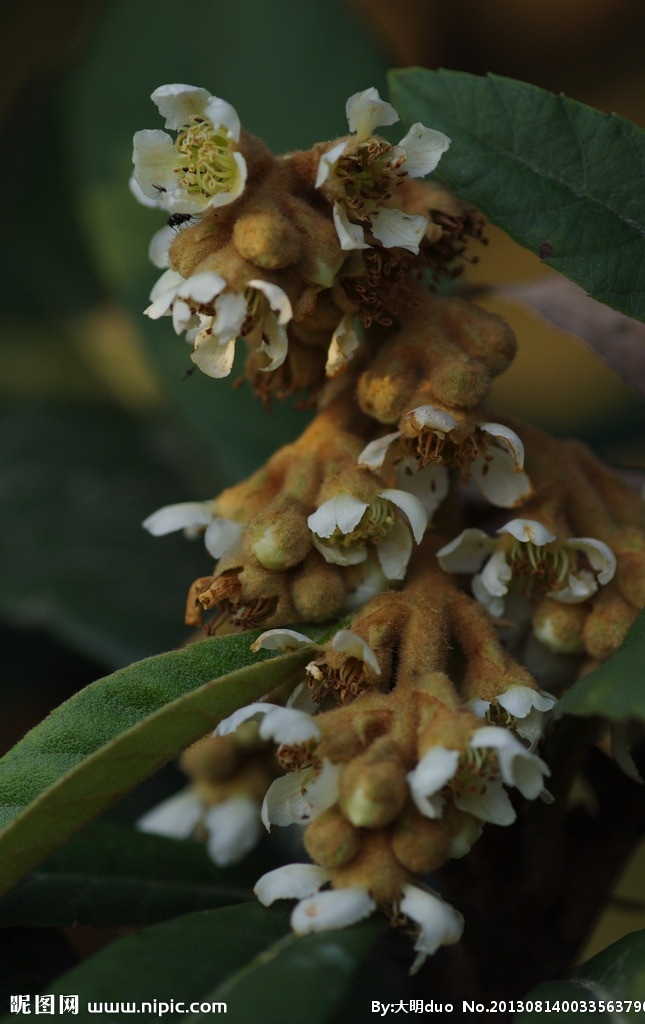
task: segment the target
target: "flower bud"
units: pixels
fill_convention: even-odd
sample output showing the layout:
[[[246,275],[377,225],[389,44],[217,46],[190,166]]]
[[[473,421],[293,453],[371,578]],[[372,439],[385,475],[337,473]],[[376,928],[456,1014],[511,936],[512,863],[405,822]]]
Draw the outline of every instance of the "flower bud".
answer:
[[[555,654],[575,654],[584,651],[583,632],[589,609],[580,604],[564,604],[548,598],[541,599],[533,613],[533,630],[537,639]]]
[[[301,251],[300,237],[294,225],[277,210],[268,208],[246,211],[236,222],[233,233],[233,242],[240,255],[255,265],[268,270],[276,270],[288,267],[297,262]]]
[[[349,763],[344,769],[340,781],[340,806],[353,825],[364,828],[379,828],[390,823],[398,816],[406,802],[408,791],[405,767],[396,748],[388,738],[384,737],[373,744],[365,754]]]
[[[357,854],[361,846],[361,835],[341,812],[338,807],[332,807],[320,814],[307,826],[303,838],[305,848],[312,859],[323,867],[337,868],[349,863]]]
[[[392,849],[399,863],[409,871],[419,874],[424,874],[438,869],[450,857],[450,834],[446,823],[440,819],[432,820],[423,816],[415,808],[408,808],[398,819],[392,833]]]
[[[618,650],[637,615],[637,610],[612,588],[610,592],[601,592],[595,600],[591,611],[585,620],[583,632],[584,647],[589,655],[601,662],[605,660]]]

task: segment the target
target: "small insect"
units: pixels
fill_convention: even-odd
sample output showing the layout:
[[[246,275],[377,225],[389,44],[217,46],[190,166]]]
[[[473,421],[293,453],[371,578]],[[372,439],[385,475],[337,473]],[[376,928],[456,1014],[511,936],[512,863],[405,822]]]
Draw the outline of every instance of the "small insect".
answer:
[[[153,182],[152,187],[156,190],[158,194],[161,194],[166,193],[167,189],[163,186],[157,184]]]
[[[196,372],[197,368],[198,367],[194,366],[185,371],[182,377],[182,382],[185,382],[187,380]]]
[[[187,213],[174,213],[167,219],[167,227],[176,228],[192,220],[192,215]]]
[[[554,252],[554,248],[553,244],[549,241],[544,241],[539,248],[539,255],[540,259],[547,259],[553,256]]]

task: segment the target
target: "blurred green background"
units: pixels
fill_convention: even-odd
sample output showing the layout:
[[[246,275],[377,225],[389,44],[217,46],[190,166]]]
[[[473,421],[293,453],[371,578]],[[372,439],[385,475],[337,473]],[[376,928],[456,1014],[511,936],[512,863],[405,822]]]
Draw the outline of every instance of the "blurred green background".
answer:
[[[645,74],[642,59],[645,7],[628,0],[545,0],[540,5],[519,5],[513,0],[463,0],[457,5],[438,0],[307,0],[239,0],[235,5],[212,0],[63,1],[55,6],[40,0],[5,12],[0,99],[3,138],[2,183],[3,272],[0,278],[0,477],[0,609],[5,678],[4,748],[79,686],[119,665],[183,642],[183,596],[193,578],[210,570],[201,548],[176,537],[154,540],[141,531],[140,520],[164,503],[206,498],[248,473],[303,428],[307,414],[277,406],[269,417],[247,391],[194,374],[186,380],[188,349],[165,321],[153,324],[140,314],[158,272],[147,261],[148,240],[164,221],[163,213],[139,207],[128,192],[132,135],[137,129],[162,127],[149,93],[167,81],[201,85],[234,104],[246,129],[261,136],[278,152],[302,147],[345,132],[345,100],[354,92],[375,84],[384,96],[387,67],[414,64],[518,77],[645,124]],[[643,402],[579,343],[504,300],[486,300],[512,322],[520,337],[520,355],[497,391],[499,405],[562,434],[576,433],[617,464],[645,465]],[[508,284],[548,273],[532,255],[517,249],[501,232],[490,230],[491,243],[469,275],[474,283]]]

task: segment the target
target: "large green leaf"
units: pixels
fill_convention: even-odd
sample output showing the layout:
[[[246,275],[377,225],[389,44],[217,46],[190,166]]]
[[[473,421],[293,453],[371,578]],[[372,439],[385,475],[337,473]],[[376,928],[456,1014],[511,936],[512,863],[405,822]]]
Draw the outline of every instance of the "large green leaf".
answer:
[[[557,707],[557,714],[567,713],[584,716],[599,715],[616,722],[635,720],[645,723],[645,689],[643,685],[643,674],[645,663],[645,609],[639,615],[629,632],[621,648],[613,657],[593,671],[580,679],[564,694]]]
[[[256,633],[207,640],[182,650],[152,657],[97,681],[68,700],[17,744],[0,762],[0,823],[5,830],[0,834],[0,889],[1,893],[84,824],[210,729],[216,722],[236,708],[253,701],[305,665],[312,652],[308,648],[278,657],[250,653],[249,644]]]
[[[73,992],[79,995],[78,1024],[94,1019],[87,1007],[100,1001],[138,1003],[138,1020],[158,1020],[158,1003],[175,1001],[163,1019],[193,1020],[198,1018],[186,1012],[189,1006],[176,1011],[177,1002],[227,1002],[227,1020],[242,1024],[261,1019],[264,1024],[282,1024],[287,1019],[295,1024],[322,1024],[340,1001],[360,960],[365,956],[384,927],[384,920],[373,919],[355,928],[301,938],[289,933],[288,914],[253,903],[187,915],[147,929],[138,936],[122,939],[65,975],[49,991],[57,995]],[[152,1012],[142,1011],[141,1002],[157,1000]]]
[[[533,1004],[531,1011],[520,1013],[514,1018],[516,1024],[537,1024],[545,1018],[548,1000],[552,1008],[551,1014],[555,1019],[571,1024],[579,1021],[584,1011],[584,1020],[615,1022],[642,1020],[645,1003],[645,930],[627,935],[576,969],[569,980],[545,982],[535,987],[526,998],[525,1002]],[[542,1009],[537,1009],[535,1004],[542,999]],[[572,1008],[571,1003],[577,1003],[577,1009]],[[553,1007],[557,1001],[559,1009]],[[582,1003],[587,1006],[583,1012]]]
[[[420,122],[448,133],[453,143],[439,165],[436,176],[481,209],[498,226],[602,302],[638,319],[645,320],[645,286],[641,270],[645,243],[645,201],[641,184],[645,171],[645,133],[637,125],[527,84],[493,75],[484,77],[444,70],[410,69],[391,73],[392,102],[407,123]]]
[[[0,927],[65,927],[79,924],[95,927],[115,927],[149,925],[178,915],[249,900],[252,886],[261,872],[256,858],[246,858],[243,864],[230,868],[218,868],[209,857],[204,844],[142,833],[130,827],[112,821],[91,825],[46,860],[39,868],[26,876],[0,900]]]

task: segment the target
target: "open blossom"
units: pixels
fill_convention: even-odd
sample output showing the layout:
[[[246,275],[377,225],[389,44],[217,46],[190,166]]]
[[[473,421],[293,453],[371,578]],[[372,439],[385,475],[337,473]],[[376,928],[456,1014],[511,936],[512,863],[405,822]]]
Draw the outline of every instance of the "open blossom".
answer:
[[[407,214],[396,208],[396,187],[405,177],[422,178],[434,169],[451,142],[444,134],[416,123],[396,147],[372,134],[375,127],[394,124],[399,118],[393,107],[381,99],[375,87],[353,95],[347,102],[346,110],[350,131],[354,137],[338,143],[322,154],[318,169],[316,184],[333,204],[333,217],[342,249],[347,250],[369,248],[371,244],[364,239],[366,230],[385,247],[402,247],[416,254],[427,227],[426,217]]]
[[[246,338],[266,354],[268,361],[265,371],[274,370],[284,362],[288,347],[286,324],[292,319],[292,307],[287,295],[279,286],[260,279],[249,280],[243,293],[228,291],[226,280],[214,271],[203,271],[186,278],[172,270],[167,270],[156,283],[150,295],[151,301],[145,312],[152,320],[170,314],[176,334],[186,333],[186,339],[194,345],[191,359],[208,376],[219,378],[229,375],[233,365],[236,339],[239,335]]]
[[[234,108],[224,100],[214,97],[205,89],[183,84],[164,85],[154,91],[151,98],[165,119],[165,127],[177,133],[175,138],[160,129],[138,131],[134,137],[134,179],[143,196],[169,211],[192,214],[202,212],[207,208],[229,204],[239,197],[244,189],[247,173],[246,161],[239,151],[240,123]]]
[[[150,515],[141,525],[153,536],[163,536],[181,529],[191,539],[203,533],[206,548],[213,558],[218,559],[239,545],[243,528],[241,524],[215,515],[214,502],[184,502],[163,507]]]
[[[485,563],[483,570],[472,578],[472,592],[494,617],[503,616],[506,596],[513,577],[521,577],[556,601],[572,605],[585,601],[597,591],[599,584],[605,584],[612,579],[616,568],[616,558],[606,543],[593,538],[568,538],[560,542],[541,522],[516,518],[499,529],[497,539],[476,528],[469,528],[436,553],[440,564],[448,572],[474,573]],[[579,566],[588,562],[591,569]]]
[[[512,730],[529,743],[529,749],[533,749],[541,737],[544,730],[545,721],[551,713],[557,701],[554,696],[541,690],[516,684],[496,696],[496,704],[479,698],[472,698],[467,705],[479,716],[497,724],[503,725]],[[504,721],[497,721],[502,716]]]
[[[368,558],[368,549],[373,545],[385,577],[390,580],[403,580],[412,549],[412,537],[417,544],[422,540],[427,524],[427,514],[421,501],[409,492],[395,489],[384,489],[371,504],[347,494],[342,494],[323,503],[308,519],[308,526],[312,532],[313,544],[328,562],[340,565],[351,565],[363,562]]]
[[[485,726],[473,732],[467,750],[463,752],[438,745],[431,747],[422,757],[413,771],[408,774],[408,781],[414,802],[421,813],[430,818],[438,818],[442,816],[445,799],[441,791],[451,796],[455,806],[481,820],[501,825],[510,825],[517,817],[503,786],[515,786],[526,799],[535,799],[544,792],[543,778],[551,773],[543,761],[530,751],[508,730],[493,726]]]
[[[518,505],[532,493],[531,484],[524,470],[524,447],[519,437],[509,428],[500,423],[482,422],[464,437],[459,437],[459,423],[448,411],[431,405],[422,405],[408,412],[401,420],[401,429],[369,443],[359,456],[359,465],[377,471],[383,464],[390,448],[394,445],[411,454],[419,468],[456,466],[472,480],[487,501],[496,506],[509,508]]]

